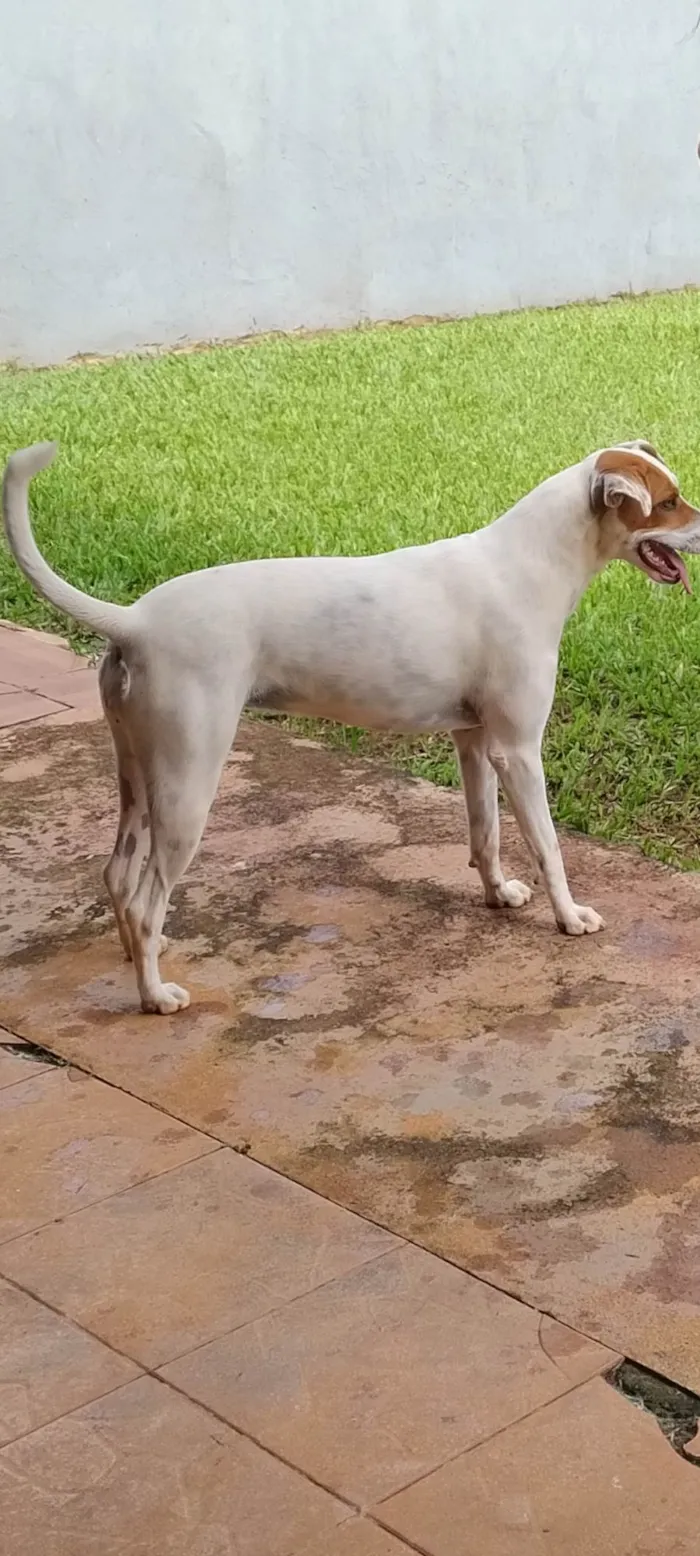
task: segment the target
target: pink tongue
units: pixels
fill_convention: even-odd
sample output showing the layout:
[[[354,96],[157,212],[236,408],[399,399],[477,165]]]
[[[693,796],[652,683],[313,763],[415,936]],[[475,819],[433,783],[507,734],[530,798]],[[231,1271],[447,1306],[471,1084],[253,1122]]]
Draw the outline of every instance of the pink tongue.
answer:
[[[692,588],[685,564],[680,554],[673,548],[664,544],[663,542],[657,540],[656,544],[659,550],[668,560],[669,564],[673,566],[677,569],[679,576],[678,580],[682,583],[683,587],[688,594],[692,594]]]
[[[687,571],[686,567],[682,558],[678,553],[675,553],[675,560],[680,576],[680,580],[685,590],[689,595],[692,594],[692,588]]]

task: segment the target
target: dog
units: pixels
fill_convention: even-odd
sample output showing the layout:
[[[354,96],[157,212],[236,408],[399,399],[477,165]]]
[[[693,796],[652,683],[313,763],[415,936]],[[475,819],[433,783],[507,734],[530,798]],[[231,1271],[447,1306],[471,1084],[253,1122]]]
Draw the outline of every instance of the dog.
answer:
[[[504,789],[563,933],[578,936],[604,928],[600,914],[572,899],[547,801],[540,746],[553,701],[562,627],[592,578],[614,559],[626,560],[658,583],[691,585],[680,552],[700,552],[700,512],[681,498],[677,480],[650,443],[639,441],[603,449],[544,481],[492,524],[474,533],[368,557],[321,557],[244,561],[174,577],[127,607],[96,600],[59,578],[40,554],[31,531],[28,484],[55,457],[55,444],[39,444],[11,455],[3,479],[3,510],[8,543],[24,575],[53,606],[109,642],[98,672],[101,697],[116,752],[120,800],[117,840],[104,874],[125,954],[133,960],[143,1012],[170,1014],[189,1005],[188,991],[160,979],[161,932],[171,891],[195,854],[244,707],[334,719],[347,724],[404,732],[445,731],[452,735],[461,770],[473,857],[490,908],[521,908],[532,896],[528,885],[504,877],[499,854],[498,778]]]

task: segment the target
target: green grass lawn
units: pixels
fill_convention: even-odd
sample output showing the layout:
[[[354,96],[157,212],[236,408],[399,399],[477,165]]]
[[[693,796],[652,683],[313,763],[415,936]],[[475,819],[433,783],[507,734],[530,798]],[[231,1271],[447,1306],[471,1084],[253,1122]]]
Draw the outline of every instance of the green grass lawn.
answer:
[[[491,520],[542,478],[606,443],[643,435],[658,445],[691,499],[700,500],[700,295],[691,292],[431,326],[366,330],[306,339],[284,338],[235,348],[43,371],[0,370],[0,455],[37,439],[58,438],[60,460],[33,488],[37,535],[54,566],[85,590],[125,602],[176,572],[250,556],[373,551],[468,530]],[[606,838],[635,841],[662,859],[695,866],[700,858],[700,566],[695,569],[698,598],[653,586],[634,570],[617,563],[594,584],[567,629],[545,761],[557,819]],[[41,626],[66,627],[36,598],[0,547],[0,616]],[[449,740],[388,743],[395,759],[443,783],[456,781]],[[366,750],[369,739],[353,731],[334,735]]]

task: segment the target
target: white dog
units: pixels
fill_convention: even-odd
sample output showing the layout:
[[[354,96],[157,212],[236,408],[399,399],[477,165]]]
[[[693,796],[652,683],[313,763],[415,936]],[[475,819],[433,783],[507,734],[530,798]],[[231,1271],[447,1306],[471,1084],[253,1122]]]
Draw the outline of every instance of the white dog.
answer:
[[[143,1011],[171,1013],[189,1004],[188,992],[160,978],[161,933],[170,893],[195,853],[245,705],[397,731],[450,731],[457,749],[466,797],[472,859],[481,877],[488,906],[518,908],[531,898],[530,887],[504,877],[499,856],[497,783],[499,776],[564,934],[579,935],[599,931],[604,922],[592,908],[578,906],[571,896],[546,796],[540,744],[553,701],[561,629],[592,577],[614,558],[630,561],[657,582],[690,584],[678,551],[700,552],[700,514],[679,496],[677,480],[649,444],[639,442],[605,449],[547,480],[494,523],[475,533],[371,557],[272,559],[225,565],[174,578],[127,607],[95,600],[60,579],[43,559],[32,537],[27,485],[54,457],[55,444],[36,445],[11,456],[4,475],[3,506],[8,541],[18,564],[40,595],[110,643],[100,665],[100,692],[116,749],[121,807],[117,840],[105,874],[126,956],[133,957]]]

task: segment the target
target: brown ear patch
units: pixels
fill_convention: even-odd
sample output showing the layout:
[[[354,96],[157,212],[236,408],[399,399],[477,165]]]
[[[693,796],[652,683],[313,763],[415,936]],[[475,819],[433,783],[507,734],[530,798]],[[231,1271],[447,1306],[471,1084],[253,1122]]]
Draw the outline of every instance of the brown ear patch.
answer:
[[[655,516],[654,525],[650,526],[649,521],[652,511],[662,503],[678,496],[678,483],[671,471],[658,459],[642,450],[618,447],[604,450],[597,456],[592,491],[592,502],[597,512],[602,507],[616,508],[623,525],[630,530],[666,527],[677,528],[679,523],[689,522],[689,517],[680,518],[681,502],[677,509],[662,511]]]

